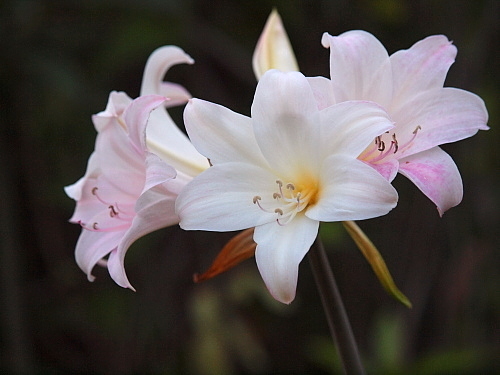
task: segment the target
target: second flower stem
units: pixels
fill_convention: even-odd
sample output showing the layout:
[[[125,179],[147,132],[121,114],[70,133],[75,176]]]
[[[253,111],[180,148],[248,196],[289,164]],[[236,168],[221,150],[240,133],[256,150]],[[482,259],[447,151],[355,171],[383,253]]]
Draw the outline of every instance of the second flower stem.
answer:
[[[365,373],[347,314],[331,268],[323,245],[318,236],[308,254],[310,263],[319,292],[332,337],[337,347],[346,375],[361,375]]]

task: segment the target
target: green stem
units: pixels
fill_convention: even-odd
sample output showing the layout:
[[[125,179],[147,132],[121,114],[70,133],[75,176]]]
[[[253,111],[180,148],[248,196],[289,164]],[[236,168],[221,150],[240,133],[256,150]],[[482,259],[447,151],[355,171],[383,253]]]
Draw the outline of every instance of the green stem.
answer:
[[[312,247],[308,254],[311,267],[319,292],[332,337],[337,347],[346,375],[361,375],[365,373],[347,314],[330,266],[324,247],[321,241],[318,237]]]

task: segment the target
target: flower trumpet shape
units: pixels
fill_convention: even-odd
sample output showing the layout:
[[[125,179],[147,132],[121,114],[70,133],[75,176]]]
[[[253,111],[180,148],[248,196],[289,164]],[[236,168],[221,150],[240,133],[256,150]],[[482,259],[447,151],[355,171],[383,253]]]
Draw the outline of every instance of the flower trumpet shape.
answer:
[[[259,270],[270,292],[278,301],[289,303],[294,299],[298,272],[298,265],[316,238],[320,221],[336,221],[365,219],[387,214],[397,203],[397,192],[377,171],[356,158],[376,136],[392,129],[393,125],[385,112],[375,104],[363,102],[346,102],[319,110],[308,80],[301,73],[270,70],[259,81],[251,110],[251,118],[233,112],[219,105],[196,99],[191,99],[184,112],[186,128],[193,144],[213,165],[195,178],[180,193],[175,207],[181,219],[180,227],[190,230],[233,231],[255,227],[254,239],[257,244],[255,256]]]
[[[448,209],[460,203],[463,194],[462,181],[453,159],[438,146],[472,136],[479,130],[486,130],[488,115],[483,101],[477,96],[467,91],[443,86],[448,69],[454,61],[458,49],[443,35],[431,36],[414,44],[410,49],[399,51],[390,56],[382,44],[372,35],[363,31],[350,31],[335,37],[325,33],[321,43],[330,50],[330,81],[320,77],[311,79],[320,108],[350,100],[364,100],[376,102],[388,112],[396,127],[388,132],[379,134],[358,157],[376,169],[391,182],[398,172],[410,179],[436,206],[441,215]]]
[[[185,89],[178,85],[163,82],[163,77],[170,66],[179,63],[191,63],[192,59],[178,47],[166,46],[155,51],[148,60],[141,89],[141,97],[133,101],[125,93],[111,92],[106,110],[92,117],[98,133],[94,151],[89,160],[85,176],[74,184],[65,188],[66,193],[78,203],[70,221],[81,225],[83,229],[76,246],[75,256],[78,265],[87,274],[90,281],[94,279],[92,271],[96,264],[107,265],[111,276],[118,285],[133,289],[124,271],[124,257],[131,244],[139,238],[155,230],[178,223],[179,219],[174,210],[174,203],[180,191],[192,177],[208,166],[208,162],[193,147],[186,136],[179,130],[166,111],[165,106],[185,103],[190,96]],[[172,99],[168,100],[163,96],[150,94],[168,95]]]

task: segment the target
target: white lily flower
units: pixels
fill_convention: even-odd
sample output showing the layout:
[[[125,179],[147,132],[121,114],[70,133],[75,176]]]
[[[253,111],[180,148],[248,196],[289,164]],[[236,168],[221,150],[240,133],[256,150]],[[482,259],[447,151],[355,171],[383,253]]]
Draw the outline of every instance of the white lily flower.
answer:
[[[197,99],[191,99],[186,107],[184,116],[187,130],[193,144],[213,165],[191,181],[178,196],[176,206],[181,228],[189,230],[232,231],[255,227],[254,239],[257,244],[255,256],[259,270],[270,292],[279,302],[290,303],[295,296],[299,264],[316,238],[320,221],[337,221],[366,219],[386,214],[397,204],[397,192],[376,170],[356,158],[377,136],[394,127],[386,113],[376,104],[364,102],[345,102],[320,110],[308,81],[301,73],[271,70],[264,74],[258,84],[251,111],[251,118],[235,113],[224,107]]]

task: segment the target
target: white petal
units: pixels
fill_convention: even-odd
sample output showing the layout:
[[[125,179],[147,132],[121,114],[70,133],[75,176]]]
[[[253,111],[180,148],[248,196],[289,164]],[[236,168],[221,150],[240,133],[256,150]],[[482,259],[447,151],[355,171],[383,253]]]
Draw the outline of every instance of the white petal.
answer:
[[[176,169],[192,176],[195,176],[208,167],[208,163],[206,159],[198,153],[187,137],[177,126],[170,117],[164,107],[162,107],[150,114],[147,130],[147,145],[150,150]],[[141,95],[158,94],[175,94],[173,103],[166,102],[167,107],[178,103],[188,92],[171,86],[164,86],[163,77],[169,68],[175,64],[184,63],[193,63],[193,60],[183,51],[179,48],[174,46],[166,46],[158,49],[151,55],[146,65],[141,91]]]
[[[322,167],[320,193],[317,203],[306,211],[306,215],[312,219],[326,222],[368,219],[386,214],[396,206],[398,196],[396,191],[388,181],[374,169],[363,162],[343,155],[333,155],[326,159]]]
[[[167,71],[174,65],[180,64],[182,63],[193,64],[195,61],[180,48],[175,46],[166,46],[156,49],[150,56],[146,64],[141,87],[141,96],[148,95],[160,95],[163,89],[162,88],[163,79]]]
[[[416,185],[431,201],[435,203],[440,215],[450,208],[456,206],[461,202],[463,195],[462,179],[456,165],[451,157],[438,146],[429,150],[408,157],[400,160],[400,166],[399,171]]]
[[[179,195],[176,204],[176,210],[181,219],[180,225],[183,229],[194,230],[229,231],[245,229],[276,220],[277,214],[264,212],[253,202],[253,198],[258,195],[272,200],[272,195],[276,190],[276,177],[263,168],[249,164],[237,162],[238,163],[222,163],[209,168],[190,182]]]
[[[146,169],[146,178],[143,190],[141,194],[154,187],[176,177],[176,172],[174,168],[167,164],[156,155],[148,152],[146,152],[146,157],[145,161]]]
[[[127,251],[132,244],[138,239],[156,230],[178,223],[178,218],[174,211],[174,207],[176,195],[171,194],[160,187],[156,189],[149,190],[142,195],[137,202],[136,206],[137,214],[134,218],[130,227],[123,236],[118,247],[115,251],[111,252],[108,261],[108,268],[110,275],[117,284],[125,288],[134,289],[130,283],[125,272],[124,259]]]
[[[441,35],[434,35],[426,38],[416,43],[408,50],[402,50],[395,53],[390,57],[393,75],[394,97],[395,102],[403,101],[403,102],[424,91],[437,88],[442,88],[448,71],[456,56],[457,50],[445,36]]]
[[[301,73],[295,72],[282,73],[276,70],[267,71],[258,83],[251,111],[255,137],[264,157],[274,169],[286,175],[296,169],[297,164],[303,163],[308,167],[317,166],[317,146],[320,141],[318,118],[319,111],[311,88],[307,80]]]
[[[324,47],[330,48],[330,76],[337,102],[352,100],[368,100],[376,102],[385,107],[390,101],[392,97],[392,75],[389,57],[385,48],[373,35],[367,32],[357,30],[347,32],[335,37],[325,33],[322,39],[322,43]]]
[[[149,95],[145,96],[142,96],[134,100],[126,109],[123,115],[123,118],[127,127],[128,135],[133,146],[135,147],[138,154],[143,155],[146,148],[146,126],[147,126],[151,111],[152,111],[165,102],[165,98],[157,95]]]
[[[76,245],[75,256],[78,266],[87,274],[89,281],[93,281],[95,278],[91,273],[96,263],[117,247],[125,231],[103,232],[95,232],[83,229]]]
[[[280,302],[288,304],[292,302],[295,297],[299,264],[312,245],[317,235],[319,226],[319,221],[312,220],[299,213],[288,225],[281,226],[274,222],[264,225],[255,228],[254,236],[254,240],[257,244],[255,255],[258,268],[264,281],[272,296]]]
[[[357,157],[374,141],[375,137],[380,135],[394,127],[386,112],[378,105],[370,102],[348,101],[331,106],[320,111],[321,129],[321,142],[315,147],[323,146],[322,156],[325,157],[332,154],[344,154]]]
[[[336,103],[334,91],[333,86],[330,80],[326,78],[322,77],[306,77],[312,89],[315,98],[317,102],[318,108],[320,110],[330,106]]]
[[[452,88],[442,88],[424,92],[408,101],[396,112],[392,113],[397,126],[397,133],[400,144],[412,136],[412,132],[420,125],[420,129],[411,147],[401,150],[398,156],[403,157],[446,143],[454,142],[474,135],[479,130],[487,130],[488,114],[482,99],[468,91]]]
[[[253,131],[252,124],[252,120],[248,117],[236,113],[220,105],[197,99],[191,99],[187,105],[184,112],[184,118],[186,129],[193,144],[199,152],[209,159],[212,163],[244,161],[265,164],[263,157],[259,150]]]

